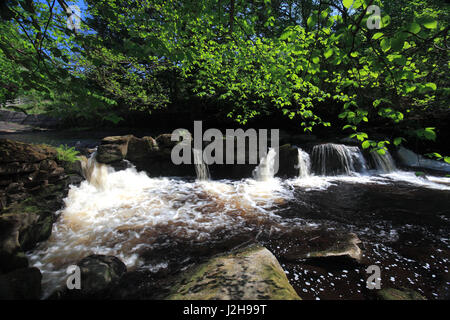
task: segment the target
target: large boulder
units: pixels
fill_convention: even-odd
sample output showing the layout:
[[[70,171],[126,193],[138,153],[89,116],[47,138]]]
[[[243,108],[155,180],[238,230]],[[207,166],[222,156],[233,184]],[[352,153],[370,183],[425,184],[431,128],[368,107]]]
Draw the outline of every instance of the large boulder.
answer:
[[[105,137],[101,142],[97,149],[97,153],[96,158],[98,162],[108,164],[120,161],[126,158],[128,148],[128,144],[130,140],[133,136],[131,134],[126,136],[117,136]]]
[[[133,163],[137,163],[145,161],[155,156],[159,149],[158,144],[154,138],[148,136],[141,138],[139,138],[132,136],[129,141],[126,159]]]
[[[41,282],[42,276],[38,268],[24,268],[22,269],[18,269],[9,273],[4,274],[0,275],[0,300],[30,300],[39,299],[41,294]]]
[[[290,145],[291,144],[286,144],[279,147],[279,169],[277,175],[287,177],[294,177],[298,176],[298,148]]]
[[[443,161],[439,161],[430,159],[417,154],[410,150],[401,146],[397,151],[397,156],[403,166],[409,167],[418,170],[428,170],[447,174],[450,173],[450,164]]]
[[[248,248],[225,255],[218,256],[199,266],[188,272],[178,284],[174,286],[173,292],[168,297],[168,299],[175,300],[254,300],[260,299],[283,300],[301,300],[290,284],[282,268],[277,260],[270,251],[263,247],[259,246],[253,246]]]
[[[92,255],[83,259],[76,264],[80,267],[81,277],[81,288],[80,293],[87,296],[99,294],[109,288],[109,286],[117,282],[120,278],[127,270],[126,266],[121,260],[114,256],[96,255]]]

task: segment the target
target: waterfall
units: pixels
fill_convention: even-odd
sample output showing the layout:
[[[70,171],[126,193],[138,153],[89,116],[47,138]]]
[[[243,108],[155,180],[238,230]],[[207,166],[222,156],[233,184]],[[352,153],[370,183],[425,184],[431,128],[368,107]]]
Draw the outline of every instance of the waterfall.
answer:
[[[298,163],[296,168],[299,169],[299,175],[297,175],[301,178],[304,178],[310,176],[311,167],[311,163],[309,154],[301,149],[302,148],[298,148]]]
[[[198,181],[199,180],[210,180],[210,175],[208,167],[203,160],[203,155],[201,150],[193,149],[194,161],[195,169]]]
[[[364,172],[368,169],[363,155],[358,147],[328,143],[326,144],[318,145],[314,146],[312,153],[312,167],[313,171],[320,175],[333,175],[346,174],[348,175],[357,172]]]
[[[389,173],[395,171],[396,169],[395,163],[390,153],[386,149],[386,153],[384,155],[380,154],[376,151],[374,151],[370,152],[371,157],[376,170],[385,173]]]
[[[265,156],[261,159],[260,163],[255,169],[253,172],[253,176],[255,180],[260,181],[267,181],[273,178],[275,174],[275,166],[276,154],[277,156],[275,149],[271,148],[270,147],[269,151],[266,156]]]
[[[84,158],[86,157],[81,158],[82,173],[85,179],[92,185],[100,189],[105,187],[107,181],[108,171],[108,167],[104,164],[96,162],[96,158],[97,152],[93,152],[89,158],[89,159]]]

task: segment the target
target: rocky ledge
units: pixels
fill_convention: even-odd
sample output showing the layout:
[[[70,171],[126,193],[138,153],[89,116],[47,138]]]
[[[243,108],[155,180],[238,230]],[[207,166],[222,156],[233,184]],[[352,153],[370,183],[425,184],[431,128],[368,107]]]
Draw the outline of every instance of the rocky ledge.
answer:
[[[173,147],[180,143],[187,143],[191,150],[193,141],[185,140],[179,142],[171,140],[172,134],[162,134],[155,138],[147,136],[140,138],[130,135],[105,137],[98,146],[96,158],[98,162],[107,164],[113,167],[117,170],[124,169],[128,167],[127,161],[131,162],[139,171],[145,171],[150,177],[169,176],[196,177],[194,165],[184,164],[176,165],[172,163],[171,154]],[[213,179],[231,178],[235,178],[239,179],[253,176],[251,175],[257,164],[249,164],[249,159],[248,148],[246,148],[245,161],[246,164],[237,165],[237,160],[238,153],[235,149],[234,156],[234,162],[236,165],[228,164],[215,164],[209,165],[209,170]],[[279,162],[280,160],[278,175],[281,176],[292,177],[297,176],[298,152],[297,148],[288,144],[279,147]],[[226,145],[225,139],[223,143],[224,149]],[[226,155],[226,149],[221,152]],[[191,155],[191,163],[193,163],[192,154]]]
[[[3,287],[3,291],[12,290],[10,297],[40,297],[32,292],[40,291],[40,281],[36,275],[40,271],[33,268],[27,269],[28,262],[24,252],[32,249],[41,241],[48,239],[51,234],[53,222],[57,219],[55,213],[62,207],[64,198],[67,193],[69,185],[79,183],[82,179],[78,172],[68,174],[64,168],[67,164],[58,161],[56,149],[43,145],[32,145],[5,139],[0,139],[0,267],[1,281],[8,284]],[[39,289],[28,291],[19,286],[14,285],[23,280],[27,283],[39,282]],[[31,282],[26,279],[34,279]],[[33,288],[38,287],[32,284]]]

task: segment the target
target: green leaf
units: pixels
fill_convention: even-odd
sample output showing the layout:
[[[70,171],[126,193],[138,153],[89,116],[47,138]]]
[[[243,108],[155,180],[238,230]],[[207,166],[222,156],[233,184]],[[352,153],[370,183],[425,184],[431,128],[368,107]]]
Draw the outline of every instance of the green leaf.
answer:
[[[436,20],[429,18],[430,19],[425,19],[423,23],[422,23],[425,28],[432,29],[436,29],[437,27],[437,20]]]
[[[333,55],[333,49],[329,48],[331,49],[326,50],[324,54],[325,58],[327,59]]]
[[[390,24],[391,20],[391,17],[388,15],[384,15],[382,18],[382,27],[386,27]]]
[[[430,88],[435,91],[437,88],[436,84],[434,83],[427,83],[425,86],[429,88]]]
[[[353,4],[353,0],[343,0],[343,4],[345,8],[349,9],[352,5]]]
[[[316,25],[317,21],[317,19],[315,15],[310,16],[307,20],[307,26],[311,28],[312,27]]]
[[[433,142],[436,138],[436,133],[434,132],[434,128],[426,128],[423,133],[425,138],[429,140],[433,140]]]
[[[420,25],[414,22],[409,25],[408,31],[410,31],[410,32],[415,34],[419,33],[421,29]]]
[[[362,145],[363,149],[366,149],[370,147],[371,143],[369,140],[367,140],[363,142]]]
[[[404,39],[401,37],[396,37],[391,40],[391,46],[394,51],[401,51],[403,49],[404,43]]]
[[[398,138],[395,138],[393,142],[395,146],[399,146],[402,142],[404,139],[400,137],[396,137]]]
[[[363,5],[363,0],[354,0],[353,4],[353,8],[356,9],[357,9]]]
[[[372,38],[374,40],[376,40],[384,36],[384,33],[380,32],[376,33],[375,33]]]
[[[289,29],[289,30],[284,31],[280,37],[279,39],[281,40],[285,40],[289,38],[293,33],[292,30]]]
[[[391,46],[390,40],[388,39],[383,39],[380,44],[381,47],[384,52],[386,52],[390,50]]]

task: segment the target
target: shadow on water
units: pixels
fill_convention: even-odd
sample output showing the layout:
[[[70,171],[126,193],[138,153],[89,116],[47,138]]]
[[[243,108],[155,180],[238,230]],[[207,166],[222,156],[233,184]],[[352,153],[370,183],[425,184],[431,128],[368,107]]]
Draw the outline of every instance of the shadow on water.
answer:
[[[449,291],[450,279],[448,271],[450,254],[448,237],[450,233],[450,191],[434,190],[399,182],[384,185],[374,184],[354,184],[341,182],[324,190],[311,190],[307,191],[296,189],[294,198],[283,206],[277,213],[286,219],[304,219],[308,223],[319,224],[324,233],[318,237],[327,238],[327,229],[339,232],[355,232],[362,241],[363,258],[359,266],[349,259],[341,258],[300,259],[294,262],[286,259],[282,249],[291,246],[295,239],[270,240],[266,244],[280,260],[292,284],[302,298],[309,299],[376,299],[375,291],[366,289],[366,280],[370,275],[364,270],[370,265],[376,265],[381,268],[382,288],[410,288],[431,299],[450,299]]]

